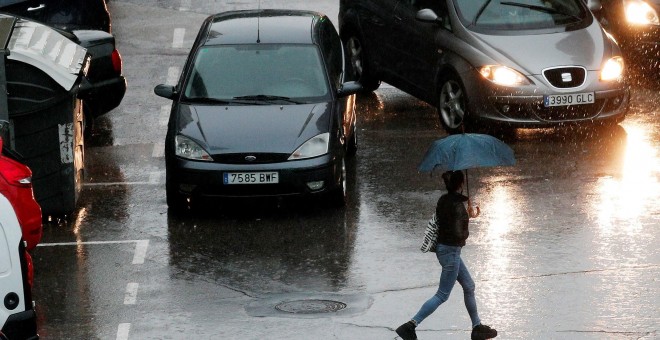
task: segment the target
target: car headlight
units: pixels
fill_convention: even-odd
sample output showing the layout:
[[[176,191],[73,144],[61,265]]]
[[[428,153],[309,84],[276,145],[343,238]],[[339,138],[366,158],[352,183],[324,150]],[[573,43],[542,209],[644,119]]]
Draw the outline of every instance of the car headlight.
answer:
[[[198,144],[191,139],[182,135],[177,135],[175,138],[175,154],[180,157],[193,160],[206,161],[212,161],[211,156]]]
[[[660,25],[660,21],[657,13],[649,4],[644,1],[640,0],[624,0],[624,8],[626,19],[630,24],[639,25]]]
[[[324,133],[316,136],[308,140],[292,153],[288,160],[297,160],[316,157],[327,153],[329,145],[330,133]]]
[[[530,84],[528,79],[523,75],[519,72],[515,70],[505,66],[497,65],[486,65],[479,69],[480,74],[485,78],[499,85],[508,86],[512,86],[525,85]]]
[[[624,66],[624,62],[622,57],[617,56],[609,59],[605,63],[601,71],[600,79],[604,81],[610,81],[619,79],[623,74]]]

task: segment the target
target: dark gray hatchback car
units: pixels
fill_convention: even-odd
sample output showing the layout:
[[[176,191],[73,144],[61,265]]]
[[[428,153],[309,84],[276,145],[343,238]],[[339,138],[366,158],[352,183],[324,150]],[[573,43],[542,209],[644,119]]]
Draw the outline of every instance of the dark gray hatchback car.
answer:
[[[346,157],[355,153],[357,147],[355,97],[361,86],[354,82],[344,82],[344,53],[337,30],[326,16],[315,12],[284,10],[247,10],[227,12],[211,16],[204,21],[176,86],[160,85],[155,88],[155,94],[173,100],[165,146],[167,201],[169,208],[176,211],[185,208],[188,202],[203,197],[242,197],[304,195],[325,196],[338,205],[344,205],[346,196]]]
[[[629,92],[623,76],[624,64],[619,47],[603,30],[582,0],[463,1],[459,0],[341,0],[339,15],[340,32],[349,54],[354,75],[366,89],[374,90],[382,80],[437,107],[442,124],[450,131],[461,130],[464,121],[493,125],[517,127],[551,127],[569,124],[603,122],[617,122],[623,119],[628,107]]]

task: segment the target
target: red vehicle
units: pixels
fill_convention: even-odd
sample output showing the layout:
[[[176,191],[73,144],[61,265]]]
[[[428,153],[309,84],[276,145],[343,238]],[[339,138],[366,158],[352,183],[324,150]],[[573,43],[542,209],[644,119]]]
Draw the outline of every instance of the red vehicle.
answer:
[[[28,251],[34,249],[41,239],[42,233],[42,217],[40,207],[34,198],[31,181],[31,172],[28,167],[0,153],[0,298],[4,303],[0,304],[0,339],[38,339],[36,319],[31,292],[33,283],[33,267],[32,260]],[[2,141],[0,137],[0,149],[2,149]]]
[[[4,155],[0,154],[0,193],[4,194],[11,203],[16,213],[20,225],[23,232],[23,237],[27,244],[27,250],[30,251],[35,248],[41,239],[42,235],[42,219],[41,208],[34,198],[31,179],[32,173],[28,167]],[[4,146],[0,137],[0,149]]]

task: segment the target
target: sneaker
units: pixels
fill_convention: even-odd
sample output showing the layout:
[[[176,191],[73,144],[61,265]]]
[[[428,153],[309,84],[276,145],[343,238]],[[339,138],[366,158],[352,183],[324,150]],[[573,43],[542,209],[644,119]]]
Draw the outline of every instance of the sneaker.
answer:
[[[482,340],[494,338],[497,336],[497,331],[494,329],[486,325],[479,324],[473,328],[471,335],[471,339],[474,340]]]
[[[416,326],[412,321],[408,321],[396,329],[396,333],[404,340],[417,340],[416,334],[415,331]]]

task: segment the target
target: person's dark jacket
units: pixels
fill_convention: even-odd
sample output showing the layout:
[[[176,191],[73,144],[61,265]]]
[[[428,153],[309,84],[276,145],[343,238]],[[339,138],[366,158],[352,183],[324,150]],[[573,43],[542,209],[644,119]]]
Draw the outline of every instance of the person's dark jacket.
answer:
[[[460,193],[450,192],[441,196],[437,202],[436,211],[436,222],[438,226],[438,235],[437,242],[441,244],[452,246],[464,246],[469,235],[468,227],[469,217],[464,203],[469,199]]]

